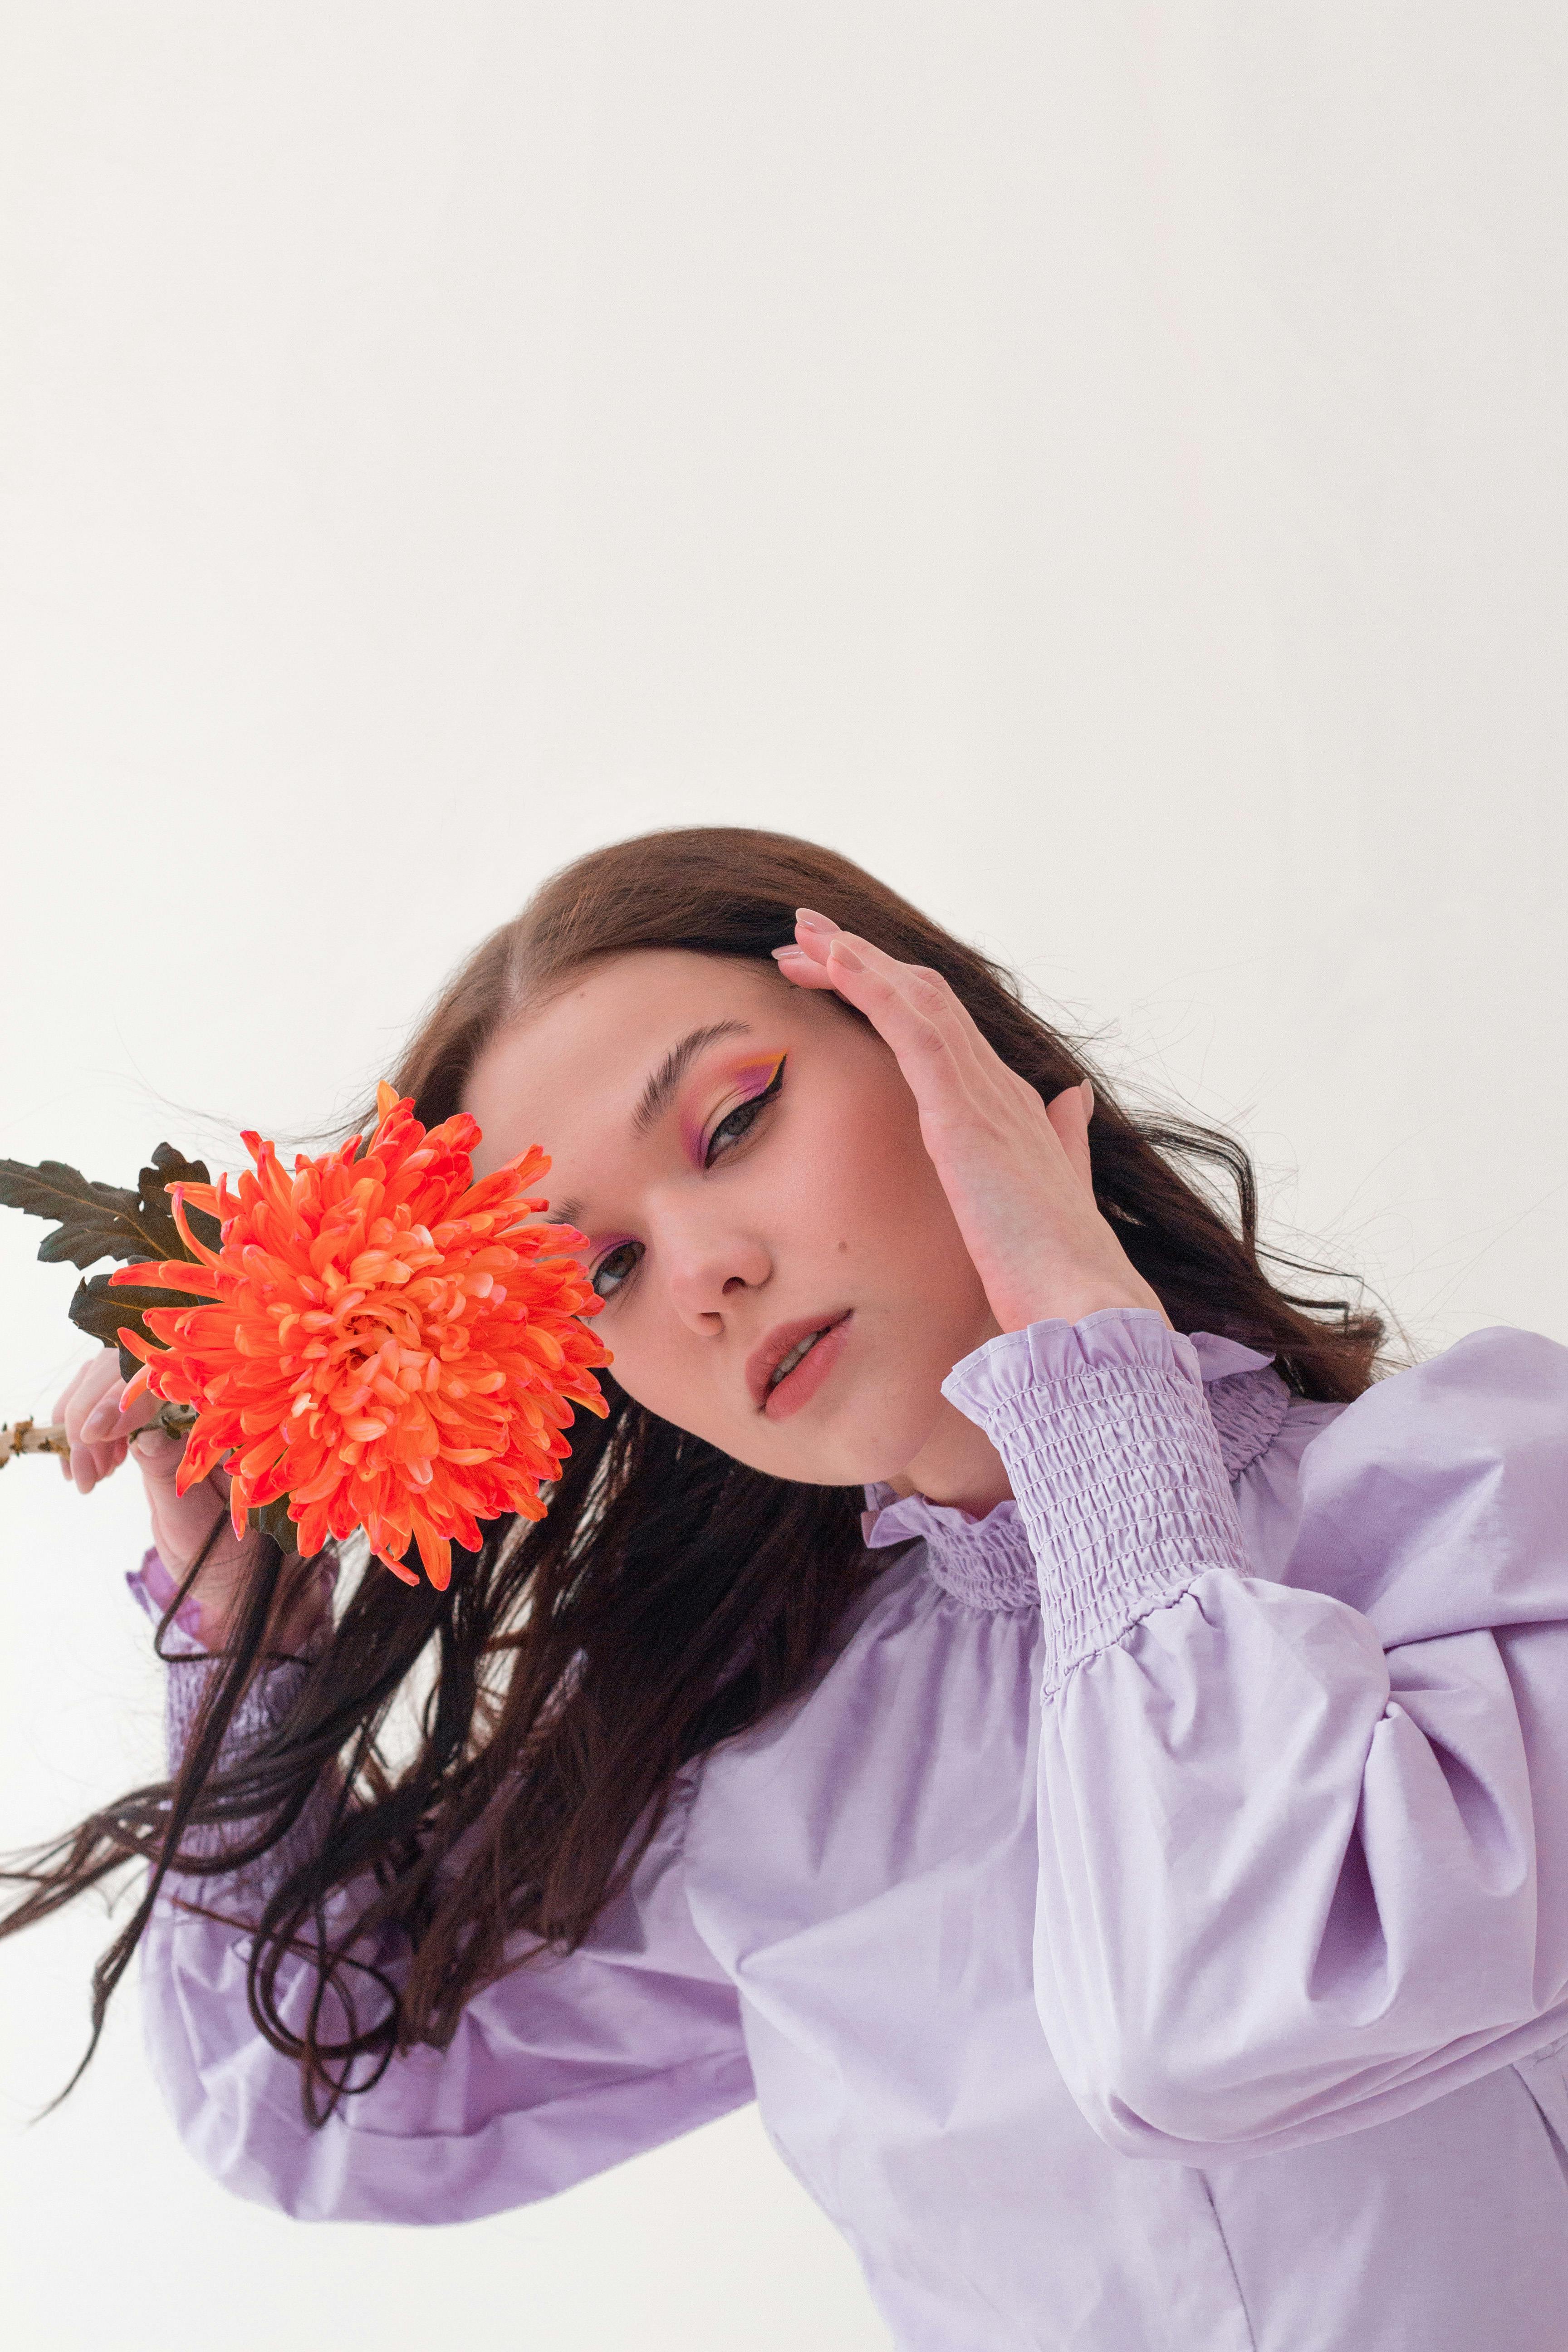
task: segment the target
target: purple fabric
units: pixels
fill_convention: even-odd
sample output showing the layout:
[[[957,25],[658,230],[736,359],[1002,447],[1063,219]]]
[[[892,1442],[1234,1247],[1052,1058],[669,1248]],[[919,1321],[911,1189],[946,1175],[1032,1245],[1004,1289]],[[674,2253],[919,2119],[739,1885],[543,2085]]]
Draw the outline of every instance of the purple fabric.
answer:
[[[167,1566],[155,1548],[148,1549],[138,1570],[128,1574],[125,1581],[133,1598],[156,1624],[160,1621],[179,1590],[179,1580]],[[163,1643],[164,1654],[172,1656],[202,1653],[199,1602],[194,1592],[186,1596],[174,1618]]]
[[[1519,1330],[1485,1330],[1342,1408],[1293,1400],[1258,1353],[1121,1310],[999,1338],[953,1370],[946,1391],[1000,1447],[1016,1498],[981,1518],[869,1489],[868,1541],[900,1550],[853,1611],[833,1664],[805,1697],[693,1767],[633,1884],[573,1957],[521,1968],[473,2000],[448,2051],[416,2051],[315,2135],[303,2127],[293,2071],[256,2034],[246,2009],[243,1933],[162,1906],[143,1964],[150,2046],[172,2107],[195,2156],[236,2190],[306,2217],[451,2221],[541,2198],[752,2096],[783,2157],[851,2242],[901,2352],[1562,2352],[1568,2263],[1568,1350]]]

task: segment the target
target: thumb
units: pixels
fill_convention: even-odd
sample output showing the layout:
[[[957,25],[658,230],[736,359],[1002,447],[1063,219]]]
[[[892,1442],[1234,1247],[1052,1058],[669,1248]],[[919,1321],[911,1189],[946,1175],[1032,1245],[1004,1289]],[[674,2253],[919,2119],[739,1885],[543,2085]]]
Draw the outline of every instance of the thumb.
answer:
[[[151,1481],[172,1487],[184,1452],[184,1439],[167,1433],[155,1421],[140,1427],[132,1437],[131,1449],[143,1475]]]
[[[1093,1192],[1089,1126],[1094,1105],[1093,1087],[1087,1078],[1058,1094],[1046,1106],[1047,1115],[1064,1149],[1076,1177],[1091,1198]]]

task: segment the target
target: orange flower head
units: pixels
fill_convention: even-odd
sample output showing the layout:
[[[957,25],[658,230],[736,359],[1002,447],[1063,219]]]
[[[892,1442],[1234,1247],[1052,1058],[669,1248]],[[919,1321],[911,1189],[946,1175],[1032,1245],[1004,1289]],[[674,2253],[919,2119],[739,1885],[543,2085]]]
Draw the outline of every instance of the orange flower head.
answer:
[[[476,1549],[480,1520],[509,1513],[542,1517],[542,1484],[558,1477],[574,1403],[606,1412],[593,1370],[611,1359],[583,1321],[600,1307],[574,1250],[584,1238],[569,1226],[528,1222],[548,1205],[530,1191],[551,1163],[536,1148],[476,1182],[470,1157],[481,1130],[463,1113],[426,1132],[409,1100],[381,1086],[374,1134],[285,1171],[273,1143],[245,1134],[255,1171],[213,1186],[170,1186],[174,1219],[195,1260],[124,1266],[110,1278],[195,1293],[189,1308],[149,1308],[144,1318],[162,1349],[124,1329],[121,1340],[144,1361],[129,1388],[199,1408],[176,1483],[183,1493],[227,1455],[234,1527],[243,1532],[247,1509],[284,1498],[306,1556],[363,1527],[378,1559],[410,1585],[419,1580],[402,1561],[414,1542],[432,1585],[448,1585],[451,1542]],[[191,1234],[186,1201],[219,1220],[222,1244],[215,1254]]]

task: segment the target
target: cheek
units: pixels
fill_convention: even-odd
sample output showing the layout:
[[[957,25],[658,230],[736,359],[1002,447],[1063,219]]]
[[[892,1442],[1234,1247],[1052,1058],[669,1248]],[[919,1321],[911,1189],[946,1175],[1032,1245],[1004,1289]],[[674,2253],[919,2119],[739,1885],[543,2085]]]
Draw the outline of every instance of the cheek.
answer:
[[[597,1332],[613,1352],[612,1376],[634,1402],[674,1426],[723,1445],[724,1381],[729,1350],[711,1347],[691,1329],[666,1293],[651,1283],[643,1286],[619,1314],[603,1317]]]
[[[897,1091],[876,1085],[826,1102],[813,1119],[789,1172],[789,1201],[821,1244],[847,1240],[852,1254],[869,1254],[883,1260],[922,1255],[935,1246],[945,1255],[948,1240],[960,1247],[956,1224],[922,1139],[912,1098],[900,1084]]]
[[[897,1092],[873,1086],[830,1093],[803,1113],[786,1163],[769,1182],[769,1213],[789,1294],[830,1301],[840,1292],[899,1313],[930,1307],[943,1323],[954,1308],[966,1315],[981,1287],[921,1135],[912,1097],[900,1081]]]

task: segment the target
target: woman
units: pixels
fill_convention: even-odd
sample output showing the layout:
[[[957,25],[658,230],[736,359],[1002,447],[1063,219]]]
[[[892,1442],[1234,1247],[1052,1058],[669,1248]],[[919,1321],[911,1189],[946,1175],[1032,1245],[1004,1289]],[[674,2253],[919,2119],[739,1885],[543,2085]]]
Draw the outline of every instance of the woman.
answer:
[[[1568,2261],[1568,1352],[1530,1333],[1493,1329],[1373,1384],[1378,1323],[1281,1292],[1259,1263],[1246,1157],[1204,1130],[1135,1122],[994,968],[852,865],[800,841],[720,828],[651,835],[584,858],[476,953],[422,1026],[399,1079],[426,1120],[473,1111],[488,1168],[540,1139],[552,1153],[552,1213],[581,1226],[615,1365],[607,1422],[585,1423],[542,1523],[493,1527],[443,1593],[406,1591],[372,1565],[334,1617],[328,1572],[223,1535],[221,1478],[176,1500],[169,1441],[135,1435],[109,1356],[81,1373],[61,1405],[84,1490],[137,1446],[157,1545],[135,1581],[171,1647],[172,1786],[127,1799],[35,1874],[32,1917],[139,1852],[160,1857],[146,1902],[100,1969],[99,2012],[140,1935],[154,2062],[189,2146],[231,2188],[304,2217],[449,2221],[540,2198],[755,2096],[776,2147],[851,2242],[900,2347],[1538,2352],[1561,2346]],[[394,1699],[423,1672],[419,1728],[401,1763],[374,1747]],[[1198,1181],[1206,1160],[1238,1180],[1238,1231]]]

